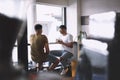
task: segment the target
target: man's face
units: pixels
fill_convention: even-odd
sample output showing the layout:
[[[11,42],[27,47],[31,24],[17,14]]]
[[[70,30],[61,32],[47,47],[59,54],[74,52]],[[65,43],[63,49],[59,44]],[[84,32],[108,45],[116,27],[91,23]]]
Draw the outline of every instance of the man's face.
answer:
[[[62,35],[64,33],[64,29],[60,28],[59,31]]]
[[[42,33],[42,29],[37,29],[39,30],[35,30],[37,31],[35,32]]]
[[[42,33],[42,29],[39,29],[39,32]]]

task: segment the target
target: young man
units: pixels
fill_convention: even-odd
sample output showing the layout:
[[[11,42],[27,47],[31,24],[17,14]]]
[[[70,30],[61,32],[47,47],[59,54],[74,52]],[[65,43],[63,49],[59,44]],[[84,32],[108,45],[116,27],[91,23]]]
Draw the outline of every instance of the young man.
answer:
[[[61,54],[60,59],[60,60],[62,64],[64,69],[62,70],[61,75],[63,75],[68,71],[68,67],[69,63],[68,64],[68,59],[69,59],[73,56],[72,52],[73,54],[73,36],[71,34],[67,33],[67,29],[65,25],[60,25],[59,30],[61,34],[62,35],[58,38],[60,39],[57,39],[57,43],[61,44],[62,46],[63,51],[62,51],[58,54]]]
[[[35,31],[36,33],[32,35],[31,36],[31,40],[30,38],[31,44],[31,57],[34,62],[38,63],[38,66],[37,66],[39,70],[43,67],[42,66],[43,62],[48,60],[53,63],[50,67],[49,70],[55,69],[53,68],[56,67],[59,62],[59,60],[55,57],[53,55],[49,54],[49,49],[48,40],[46,36],[42,34],[42,25],[38,24],[36,24],[35,27]]]

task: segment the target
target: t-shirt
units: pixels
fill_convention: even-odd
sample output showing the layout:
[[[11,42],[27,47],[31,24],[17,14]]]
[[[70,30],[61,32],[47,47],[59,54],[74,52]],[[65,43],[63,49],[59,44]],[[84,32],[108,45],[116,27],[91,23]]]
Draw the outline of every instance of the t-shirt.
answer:
[[[71,34],[67,33],[67,34],[63,36],[64,35],[60,35],[58,39],[62,40],[65,44],[66,43],[73,42],[73,36]],[[73,48],[68,47],[64,45],[62,45],[62,49],[67,51],[73,53]]]
[[[44,35],[37,35],[33,34],[35,35],[31,35],[31,56],[32,60],[36,62],[45,61],[45,60],[47,56],[48,55],[44,53],[44,49],[45,43],[48,43],[48,40],[46,36]]]

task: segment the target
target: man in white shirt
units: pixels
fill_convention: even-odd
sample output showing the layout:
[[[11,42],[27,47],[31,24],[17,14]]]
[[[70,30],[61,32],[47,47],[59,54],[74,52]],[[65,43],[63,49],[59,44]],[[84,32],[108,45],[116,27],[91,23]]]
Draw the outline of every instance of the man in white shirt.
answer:
[[[60,61],[62,64],[64,69],[62,70],[61,75],[64,75],[68,70],[68,64],[69,66],[68,60],[71,59],[72,55],[73,57],[73,36],[71,34],[67,33],[67,29],[65,25],[60,25],[59,30],[61,34],[62,35],[58,38],[60,39],[55,40],[58,41],[56,42],[62,45],[62,51],[58,53],[58,54],[62,55],[60,57]]]

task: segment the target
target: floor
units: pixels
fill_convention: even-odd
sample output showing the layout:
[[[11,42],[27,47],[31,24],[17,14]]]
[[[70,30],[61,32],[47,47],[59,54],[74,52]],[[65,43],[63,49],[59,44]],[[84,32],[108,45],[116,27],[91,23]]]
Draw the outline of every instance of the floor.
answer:
[[[54,73],[52,72],[52,73],[46,72],[44,73],[44,72],[41,72],[42,74],[31,73],[31,74],[29,74],[29,80],[36,80],[36,77],[40,77],[40,79],[39,80],[42,80],[41,78],[43,77],[43,78],[46,78],[49,77],[49,80],[54,80],[54,79],[50,79],[51,77],[49,77],[49,74],[50,76],[52,75],[53,77],[52,78],[54,77],[54,74],[55,76],[59,76],[55,78],[58,78],[60,75],[56,73]],[[71,77],[65,77],[65,76],[62,76],[62,79],[60,79],[60,80],[75,80],[75,78],[74,78],[76,74],[75,73],[76,73],[76,66],[77,66],[77,61],[74,60],[72,61],[71,66],[73,67],[71,69],[72,69],[72,76]],[[107,80],[106,75],[101,75],[101,74],[93,74],[93,79],[92,80]],[[59,80],[59,79],[55,79],[55,80]],[[43,75],[40,77],[40,75]],[[77,79],[80,80],[80,79]],[[52,74],[53,74],[53,75]],[[48,80],[48,79],[47,79]]]
[[[56,73],[52,73],[51,71],[51,73],[47,72],[43,73],[45,72],[40,72],[42,73],[35,74],[31,73],[33,74],[29,74],[28,80],[36,80],[36,78],[39,78],[37,80],[74,80],[74,78],[72,77],[68,77],[57,75]],[[59,79],[59,77],[60,77],[60,78]]]
[[[48,73],[48,72],[46,72],[44,73],[43,71],[41,74],[31,74],[29,75],[29,80],[36,80],[36,77],[39,77],[40,79],[39,80],[42,80],[44,78],[46,80],[47,77],[47,80],[75,80],[75,78],[74,77],[65,77],[65,76],[61,76],[62,77],[62,79],[59,78],[60,77],[60,75],[57,75],[56,73]],[[101,74],[93,74],[93,79],[92,80],[107,80],[106,76],[105,75],[101,75]],[[53,79],[53,77],[57,78],[57,79]],[[51,77],[48,76],[52,76],[52,79],[50,79]],[[41,79],[41,77],[44,77]],[[77,79],[77,80],[80,80],[80,79]],[[42,76],[40,77],[40,75]],[[41,74],[42,74],[42,75]],[[53,75],[52,75],[53,74]],[[49,79],[48,78],[49,78]]]

